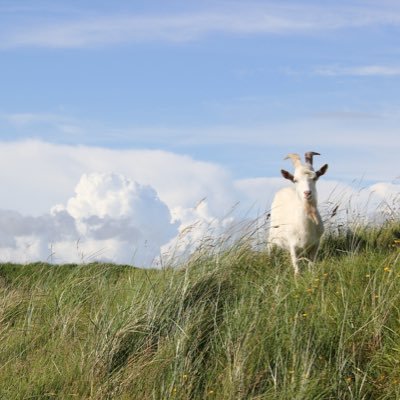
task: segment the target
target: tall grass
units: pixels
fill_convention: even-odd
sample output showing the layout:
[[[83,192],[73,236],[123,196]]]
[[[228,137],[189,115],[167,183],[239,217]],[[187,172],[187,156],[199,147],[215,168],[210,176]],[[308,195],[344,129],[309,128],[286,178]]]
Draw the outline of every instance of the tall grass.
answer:
[[[161,270],[142,270],[129,267],[101,264],[56,266],[44,264],[22,265],[4,264],[0,266],[0,398],[9,399],[317,399],[400,399],[400,252],[397,246],[400,232],[400,224],[391,222],[379,227],[332,232],[325,237],[318,262],[311,268],[304,266],[300,277],[294,278],[289,258],[283,252],[270,256],[262,251],[255,251],[246,239],[229,246],[203,248],[179,268],[165,268]]]

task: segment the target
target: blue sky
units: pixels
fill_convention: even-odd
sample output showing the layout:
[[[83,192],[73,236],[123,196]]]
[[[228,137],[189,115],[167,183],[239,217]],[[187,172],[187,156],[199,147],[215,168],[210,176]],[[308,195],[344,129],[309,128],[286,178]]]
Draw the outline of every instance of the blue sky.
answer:
[[[387,134],[391,141],[398,126],[400,64],[399,53],[400,4],[395,1],[288,1],[275,2],[211,1],[134,2],[46,1],[1,1],[0,57],[1,63],[0,130],[3,140],[38,138],[55,143],[82,144],[115,148],[142,148],[163,149],[226,165],[238,177],[263,176],[274,171],[267,161],[275,151],[279,160],[293,140],[293,149],[314,147],[331,158],[350,150],[344,142],[349,135],[362,142],[363,136],[372,137],[364,151],[373,153],[376,140]],[[337,140],[328,139],[324,140],[329,135],[337,136]]]
[[[281,160],[288,152],[320,151],[321,161],[331,164],[326,178],[333,184],[351,184],[362,181],[366,184],[399,184],[400,112],[400,3],[396,0],[302,1],[117,1],[1,1],[0,5],[0,145],[1,161],[0,184],[10,189],[0,202],[0,209],[16,208],[18,212],[39,215],[59,203],[65,206],[82,174],[116,172],[142,183],[151,185],[173,211],[195,199],[190,196],[175,199],[171,193],[180,193],[182,185],[200,197],[211,197],[219,204],[236,196],[242,200],[244,187],[260,195],[274,190],[279,171],[286,163]],[[166,160],[155,169],[149,161]],[[222,185],[228,196],[216,194]],[[186,177],[176,178],[185,167]],[[164,176],[171,166],[174,176]],[[171,182],[170,192],[165,187],[164,182]],[[94,154],[102,154],[103,159],[96,159]],[[137,158],[128,161],[127,153]]]

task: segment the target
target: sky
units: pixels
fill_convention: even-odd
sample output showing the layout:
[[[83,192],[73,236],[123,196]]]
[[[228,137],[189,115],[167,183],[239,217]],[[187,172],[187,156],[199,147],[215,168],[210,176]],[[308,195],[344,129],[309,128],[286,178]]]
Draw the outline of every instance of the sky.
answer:
[[[148,266],[171,247],[182,251],[211,230],[219,235],[233,222],[267,211],[276,190],[287,184],[280,179],[279,169],[292,167],[283,159],[287,153],[321,152],[316,164],[328,163],[330,168],[319,184],[321,207],[333,207],[336,199],[353,199],[355,209],[373,208],[383,200],[391,203],[400,190],[399,148],[400,96],[400,3],[396,0],[258,1],[96,1],[0,0],[0,184],[3,188],[0,203],[0,261],[27,261],[76,262],[100,259]],[[195,225],[184,240],[182,232]]]

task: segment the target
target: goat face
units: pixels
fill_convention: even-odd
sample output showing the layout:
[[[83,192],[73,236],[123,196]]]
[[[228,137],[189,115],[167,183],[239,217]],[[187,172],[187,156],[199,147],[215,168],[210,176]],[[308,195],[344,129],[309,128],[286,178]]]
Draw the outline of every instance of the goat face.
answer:
[[[282,176],[286,179],[292,181],[295,185],[295,189],[298,196],[302,201],[308,202],[312,202],[316,203],[317,199],[316,182],[320,176],[322,176],[327,170],[328,166],[326,164],[315,172],[312,168],[307,165],[298,165],[295,170],[294,175],[285,170],[281,170]]]

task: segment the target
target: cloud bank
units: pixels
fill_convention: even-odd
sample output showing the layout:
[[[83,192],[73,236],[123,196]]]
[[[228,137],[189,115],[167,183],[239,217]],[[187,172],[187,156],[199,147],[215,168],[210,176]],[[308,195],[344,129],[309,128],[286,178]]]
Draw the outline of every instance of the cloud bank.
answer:
[[[261,218],[268,212],[274,193],[288,183],[280,177],[264,177],[235,180],[228,171],[218,165],[197,161],[189,157],[161,151],[137,150],[109,150],[98,148],[54,145],[36,141],[0,144],[0,183],[5,190],[0,201],[0,261],[28,262],[35,261],[47,261],[56,263],[104,261],[142,266],[160,265],[163,260],[187,255],[208,237],[232,236],[232,232],[239,234],[237,227],[244,222]],[[380,215],[400,215],[400,182],[381,182],[365,186],[360,183],[352,186],[330,179],[328,174],[326,179],[321,179],[318,186],[321,209],[328,221],[333,209],[338,206],[334,223],[340,221],[349,222],[349,209],[355,219]],[[266,240],[265,226],[260,235]]]
[[[173,247],[175,252],[182,253],[207,231],[211,223],[220,232],[219,225],[224,226],[225,216],[240,196],[228,171],[217,165],[194,160],[189,157],[157,150],[114,150],[81,146],[56,145],[34,140],[0,143],[0,184],[8,189],[0,200],[0,212],[5,222],[0,228],[3,236],[0,242],[0,261],[25,262],[39,260],[45,260],[59,263],[102,260],[148,266],[167,248]],[[196,230],[185,236],[186,244],[177,246],[177,239],[192,225],[196,225]],[[10,215],[15,219],[10,223]]]
[[[151,264],[160,251],[160,247],[176,236],[178,225],[171,220],[170,209],[159,199],[155,190],[149,186],[141,185],[115,173],[92,173],[83,175],[76,187],[74,196],[69,199],[66,205],[59,204],[53,207],[50,213],[38,217],[24,216],[15,211],[0,211],[0,260],[21,262],[45,260],[53,262],[85,262],[98,259],[121,263],[135,264],[143,266]]]

